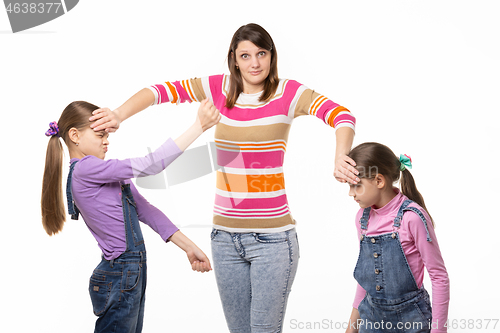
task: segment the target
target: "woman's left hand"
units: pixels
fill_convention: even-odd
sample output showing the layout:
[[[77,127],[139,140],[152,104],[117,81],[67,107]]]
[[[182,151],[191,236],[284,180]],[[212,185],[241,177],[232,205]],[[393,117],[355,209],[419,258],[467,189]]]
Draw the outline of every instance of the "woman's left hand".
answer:
[[[356,184],[361,180],[357,176],[360,172],[353,167],[357,164],[351,158],[344,154],[341,154],[336,157],[335,164],[334,176],[336,180],[342,183],[346,183],[347,182],[351,184]]]

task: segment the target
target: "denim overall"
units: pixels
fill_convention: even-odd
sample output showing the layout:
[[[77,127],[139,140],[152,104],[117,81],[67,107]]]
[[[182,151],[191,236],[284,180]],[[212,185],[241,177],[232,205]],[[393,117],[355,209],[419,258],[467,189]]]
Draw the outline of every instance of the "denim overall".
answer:
[[[407,206],[413,202],[406,199],[401,206],[394,221],[393,232],[372,237],[366,236],[366,232],[371,208],[366,208],[360,220],[362,233],[361,237],[359,258],[354,273],[354,277],[367,292],[365,297],[359,305],[358,310],[361,318],[359,332],[381,333],[404,332],[416,333],[430,332],[432,315],[428,293],[423,286],[419,289],[412,273],[401,245],[398,232],[403,215],[407,211],[411,210],[419,216],[424,224],[427,231],[427,241],[432,241],[428,233],[427,222],[421,211],[416,208]]]
[[[126,250],[117,258],[109,261],[103,258],[92,274],[89,285],[89,291],[93,307],[94,314],[98,316],[94,332],[121,332],[137,333],[142,331],[144,311],[146,280],[146,252],[142,233],[140,227],[135,203],[130,188],[130,184],[121,184],[121,192],[126,241]],[[72,174],[77,161],[71,164],[67,185],[68,210],[73,219],[78,219],[79,212],[72,198],[71,186]]]

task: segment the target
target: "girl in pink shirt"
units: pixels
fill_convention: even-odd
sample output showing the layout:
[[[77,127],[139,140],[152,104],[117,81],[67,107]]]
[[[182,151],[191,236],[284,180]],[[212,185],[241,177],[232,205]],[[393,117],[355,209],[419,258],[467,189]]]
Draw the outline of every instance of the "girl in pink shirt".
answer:
[[[411,159],[403,154],[398,159],[388,147],[378,143],[364,143],[351,150],[349,156],[355,161],[361,182],[350,186],[349,194],[362,207],[355,218],[360,244],[360,252],[354,275],[358,284],[349,326],[345,333],[366,332],[446,332],[449,300],[449,280],[434,230],[432,218],[428,213],[422,195],[418,192],[413,177],[407,168],[411,168]],[[432,306],[427,292],[423,286],[424,267],[426,267],[432,283]],[[392,185],[401,178],[401,191]]]

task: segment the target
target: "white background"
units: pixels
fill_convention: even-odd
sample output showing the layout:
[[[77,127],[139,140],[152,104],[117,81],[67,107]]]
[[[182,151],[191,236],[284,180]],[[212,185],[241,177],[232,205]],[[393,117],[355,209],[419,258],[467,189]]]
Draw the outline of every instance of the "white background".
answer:
[[[272,35],[279,54],[279,77],[294,79],[314,89],[351,110],[357,118],[356,144],[373,140],[390,146],[396,154],[405,153],[413,156],[413,176],[437,225],[436,231],[451,281],[450,320],[475,319],[474,327],[449,332],[494,331],[478,327],[481,319],[499,319],[498,260],[498,173],[500,52],[498,38],[500,30],[496,1],[197,1],[107,1],[85,0],[61,18],[26,31],[12,35],[6,12],[0,9],[0,95],[3,189],[1,230],[3,255],[0,282],[3,308],[0,317],[3,332],[92,332],[95,319],[87,291],[89,275],[100,259],[100,249],[82,221],[68,221],[62,233],[49,238],[42,229],[39,204],[49,121],[57,120],[65,106],[76,99],[115,108],[140,89],[151,84],[227,72],[226,54],[233,32],[244,23],[258,22]],[[294,217],[298,222],[301,258],[284,323],[285,332],[304,331],[315,322],[327,323],[314,331],[344,331],[334,329],[349,319],[356,284],[352,276],[358,250],[353,217],[359,208],[347,194],[349,187],[333,180],[334,131],[314,117],[301,117],[294,122],[289,139],[285,164],[288,199]],[[166,244],[146,226],[149,273],[144,332],[227,332],[213,272],[202,274],[192,272],[183,252],[172,244]],[[123,123],[120,130],[110,138],[111,145],[107,158],[123,158],[146,155],[148,146],[154,149],[169,137],[176,137],[194,121],[197,104],[176,106],[164,105],[150,108]],[[215,179],[213,174],[166,190],[141,190],[142,194],[163,211],[210,256],[210,230]],[[213,139],[213,128],[200,137],[192,146],[202,146]],[[425,284],[431,293],[431,282],[426,276]]]

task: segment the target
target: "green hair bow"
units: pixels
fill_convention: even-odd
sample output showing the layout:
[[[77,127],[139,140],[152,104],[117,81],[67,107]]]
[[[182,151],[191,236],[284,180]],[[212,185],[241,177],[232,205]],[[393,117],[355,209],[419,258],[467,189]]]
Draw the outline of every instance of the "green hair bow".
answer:
[[[411,169],[412,167],[412,162],[411,157],[405,154],[401,154],[399,158],[400,164],[401,162],[400,169],[402,171],[403,171],[407,168]]]

